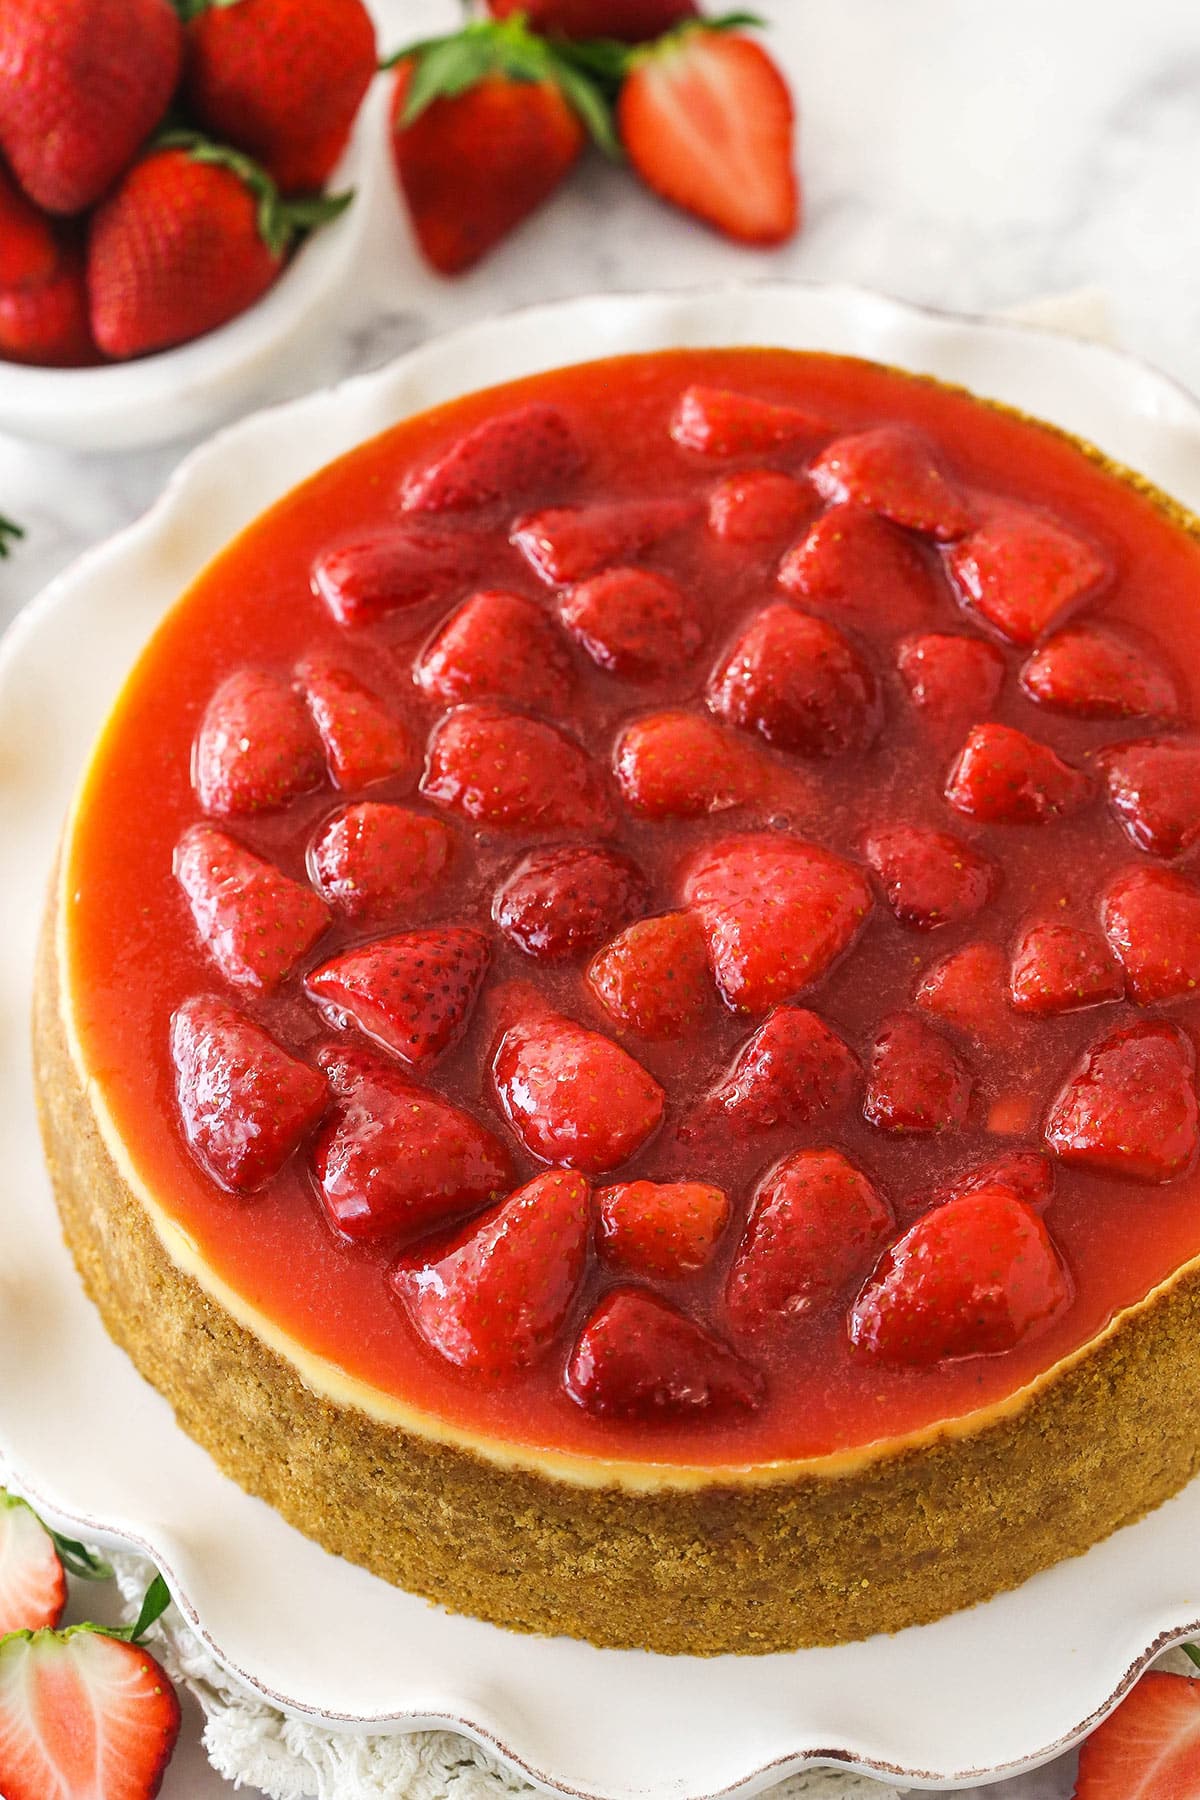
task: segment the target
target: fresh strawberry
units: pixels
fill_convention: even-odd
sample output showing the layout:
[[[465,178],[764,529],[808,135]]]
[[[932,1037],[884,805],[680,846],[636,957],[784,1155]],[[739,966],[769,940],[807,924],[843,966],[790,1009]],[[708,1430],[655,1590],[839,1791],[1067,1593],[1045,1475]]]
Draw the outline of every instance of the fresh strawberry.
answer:
[[[769,544],[786,541],[812,513],[814,502],[811,490],[791,476],[768,468],[754,468],[730,475],[713,489],[708,499],[708,521],[711,531],[723,541],[736,546]]]
[[[878,1129],[895,1134],[935,1134],[957,1129],[966,1123],[974,1084],[971,1073],[948,1041],[912,1013],[896,1013],[885,1019],[872,1047],[864,1106],[865,1118]]]
[[[860,871],[829,851],[780,833],[745,836],[717,842],[693,861],[684,879],[684,903],[696,910],[706,934],[714,977],[729,1006],[739,1012],[764,1012],[810,987],[852,943],[872,906],[870,890]]]
[[[529,28],[539,34],[579,39],[604,38],[629,42],[641,42],[658,37],[684,20],[695,16],[698,10],[694,0],[487,0],[488,9],[495,18],[505,19],[519,12],[524,14]]]
[[[567,711],[573,687],[572,671],[565,646],[544,610],[527,598],[491,588],[473,595],[452,614],[416,661],[413,673],[418,686],[428,698],[446,707],[469,700],[499,697],[557,714]]]
[[[91,366],[102,360],[92,335],[82,249],[74,243],[64,247],[50,276],[40,283],[0,289],[0,359],[39,366],[75,368]]]
[[[1050,747],[1009,726],[991,723],[973,726],[947,778],[944,794],[951,807],[983,823],[1044,824],[1077,809],[1090,797],[1092,785],[1087,775],[1063,761]]]
[[[577,742],[552,725],[497,704],[486,702],[459,706],[444,717],[431,736],[421,790],[429,798],[477,824],[505,830],[569,831],[596,827],[608,814],[599,772]]]
[[[493,919],[506,936],[527,954],[545,962],[567,959],[593,950],[646,905],[648,890],[643,874],[629,858],[601,846],[583,845],[536,852],[523,860],[499,888],[493,902]]]
[[[333,658],[314,654],[297,666],[296,673],[312,719],[322,741],[330,775],[337,788],[353,791],[397,774],[414,760],[414,750],[408,731],[386,703]]]
[[[679,446],[712,457],[738,456],[811,441],[828,432],[820,420],[790,405],[776,404],[751,395],[697,384],[684,390],[669,429],[672,437]]]
[[[723,1127],[742,1137],[781,1126],[792,1128],[846,1112],[862,1074],[856,1057],[843,1041],[816,1013],[789,1005],[776,1009],[738,1050],[731,1065],[708,1097],[708,1106],[721,1115]]]
[[[633,1155],[656,1129],[664,1111],[665,1095],[657,1081],[621,1047],[608,1038],[556,1013],[530,1009],[503,1033],[492,1062],[492,1081],[506,1116],[528,1151],[547,1162],[562,1164],[593,1176],[613,1169]]]
[[[52,223],[28,198],[0,162],[0,291],[41,285],[53,275],[59,262],[59,245]]]
[[[890,908],[901,923],[926,932],[967,919],[986,906],[999,884],[999,871],[990,860],[953,835],[927,827],[901,824],[874,833],[865,844],[865,857],[878,876]]]
[[[565,1387],[570,1398],[593,1415],[653,1421],[692,1416],[702,1412],[746,1411],[759,1405],[766,1387],[761,1373],[720,1339],[661,1298],[636,1286],[610,1289],[586,1321],[567,1366]]]
[[[200,939],[229,982],[262,990],[275,987],[313,947],[331,921],[327,907],[307,885],[292,879],[210,825],[195,825],[185,832],[175,851],[174,873],[188,900]]]
[[[1196,1800],[1200,1793],[1200,1682],[1170,1672],[1152,1671],[1143,1675],[1123,1700],[1081,1745],[1072,1800]]]
[[[1038,1015],[1052,1015],[1120,999],[1125,989],[1121,973],[1101,937],[1065,923],[1053,922],[1034,925],[1025,931],[1013,955],[1010,980],[1012,1003],[1020,1012]],[[1200,894],[1197,894],[1197,945],[1200,949]]]
[[[184,0],[184,15],[188,20],[184,94],[189,113],[207,133],[254,156],[285,194],[316,192],[324,186],[346,146],[355,117],[374,75],[377,61],[374,26],[361,0],[211,0]]]
[[[1040,1216],[1004,1186],[982,1188],[930,1210],[890,1247],[860,1293],[850,1315],[850,1339],[859,1353],[884,1362],[921,1367],[946,1358],[1003,1353],[1057,1316],[1071,1301],[1071,1284]]]
[[[1056,1180],[1054,1163],[1044,1153],[1028,1152],[1013,1152],[967,1170],[957,1177],[931,1201],[925,1191],[919,1196],[922,1208],[977,1192],[985,1188],[1003,1188],[1036,1211],[1043,1211],[1054,1195]]]
[[[1200,986],[1200,886],[1173,871],[1136,867],[1117,875],[1102,898],[1101,918],[1109,944],[1124,969],[1130,996],[1140,1005],[1149,1005],[1193,996]],[[1120,990],[1120,977],[1114,976],[1114,985]]]
[[[920,433],[901,425],[885,425],[838,439],[827,445],[810,467],[809,475],[818,492],[830,503],[856,502],[898,525],[946,541],[960,537],[970,528],[972,515],[965,498],[943,470],[932,447]]]
[[[530,1365],[545,1354],[562,1325],[584,1269],[590,1223],[590,1190],[583,1176],[561,1169],[541,1174],[450,1237],[421,1244],[392,1267],[388,1280],[425,1343],[452,1364],[485,1376],[503,1376]]]
[[[994,943],[973,943],[953,952],[922,975],[914,995],[916,1006],[981,1043],[999,1043],[1008,1035],[1013,1021],[1008,1002],[1008,971],[1003,951]]]
[[[802,1319],[815,1302],[827,1299],[850,1280],[862,1277],[894,1222],[891,1210],[867,1178],[836,1149],[802,1149],[784,1158],[758,1184],[746,1229],[727,1278],[726,1299],[731,1318],[740,1329],[777,1331],[780,1325]]]
[[[1086,718],[1133,718],[1141,716],[1172,719],[1180,712],[1180,696],[1175,679],[1153,654],[1111,629],[1085,625],[1065,628],[1032,654],[1021,671],[1021,685],[1031,698],[1052,710]]]
[[[680,670],[697,653],[704,634],[695,602],[669,579],[638,568],[614,568],[581,583],[559,598],[559,616],[572,637],[599,667],[627,680],[654,680]]]
[[[26,1502],[0,1487],[0,1641],[13,1632],[31,1632],[58,1626],[68,1597],[65,1573],[53,1536]],[[3,1741],[0,1737],[0,1771],[3,1767]]]
[[[401,485],[401,502],[406,510],[427,513],[470,511],[497,501],[508,502],[569,483],[585,465],[586,452],[571,421],[559,408],[542,402],[533,402],[484,420],[448,445],[432,461],[409,472]]]
[[[478,998],[490,959],[490,948],[484,933],[469,927],[440,925],[354,947],[314,970],[306,979],[306,990],[338,1024],[348,1017],[368,1036],[412,1065],[431,1063],[461,1034]]]
[[[986,719],[994,707],[1004,681],[1005,665],[1002,655],[994,646],[979,639],[938,633],[907,637],[897,648],[897,667],[914,706],[927,718],[938,725]]]
[[[686,24],[630,58],[616,109],[620,135],[633,170],[661,197],[741,241],[763,245],[781,244],[797,232],[801,200],[794,165],[794,108],[785,78],[766,50],[746,36],[701,24]]]
[[[933,611],[937,597],[933,576],[917,545],[869,507],[852,502],[831,507],[815,521],[804,538],[789,551],[779,566],[778,580],[789,594],[811,607],[859,629],[895,632],[921,626]]]
[[[338,624],[348,628],[371,626],[395,611],[439,599],[471,579],[480,564],[478,546],[467,533],[411,524],[374,532],[368,536],[332,547],[315,559],[311,573],[312,589]]]
[[[645,1037],[672,1039],[684,1037],[702,1022],[713,993],[704,935],[694,915],[685,911],[637,920],[596,955],[586,974],[593,992],[613,1018]]]
[[[257,813],[284,807],[292,799],[321,785],[326,775],[320,743],[303,701],[286,680],[258,669],[240,669],[226,679],[214,693],[204,713],[194,747],[193,782],[201,805],[208,814],[224,817]]]
[[[394,1065],[366,1050],[338,1046],[321,1051],[318,1057],[337,1098],[316,1143],[313,1164],[321,1200],[335,1229],[353,1240],[417,1234],[447,1223],[496,1199],[511,1183],[511,1165],[507,1149],[494,1134],[471,1115],[401,1074]]]
[[[707,691],[709,706],[730,724],[757,733],[777,748],[812,757],[829,757],[868,747],[879,725],[879,703],[875,680],[857,651],[836,627],[780,601],[752,617],[712,674]]]
[[[352,919],[380,922],[395,916],[434,892],[448,868],[455,849],[455,835],[443,821],[397,806],[366,802],[345,808],[325,822],[315,840],[309,857],[315,883],[326,900]]]
[[[707,1264],[730,1217],[729,1199],[721,1188],[693,1181],[658,1183],[644,1180],[604,1188],[598,1195],[597,1243],[603,1258],[633,1273],[672,1279],[683,1277]]]
[[[680,710],[669,710],[648,715],[628,726],[618,739],[614,753],[614,771],[625,805],[635,814],[646,819],[693,818],[764,800],[782,783],[783,775],[752,749],[704,715]]]
[[[1044,1131],[1047,1145],[1064,1162],[1122,1178],[1163,1184],[1185,1173],[1195,1159],[1198,1143],[1195,1053],[1189,1036],[1166,1022],[1143,1022],[1113,1030],[1094,1041],[1075,1066],[1051,1106]]]
[[[95,204],[121,174],[165,114],[179,76],[183,47],[180,20],[168,0],[5,0],[0,13],[0,146],[24,192],[43,210],[57,214],[78,214]]]
[[[1138,848],[1164,858],[1174,858],[1191,849],[1200,839],[1200,742],[1182,740],[1150,739],[1121,745],[1102,754],[1109,804],[1127,835]]]
[[[671,499],[626,500],[583,507],[554,507],[519,519],[511,539],[541,579],[553,586],[581,581],[606,567],[632,559],[653,547],[661,539],[679,532],[693,517],[695,509],[689,502]]]
[[[949,551],[947,566],[963,606],[1010,643],[1031,645],[1102,587],[1112,577],[1108,561],[1088,543],[1045,514],[1008,502],[989,502],[977,527]]]
[[[188,1144],[194,1156],[222,1186],[236,1193],[251,1193],[276,1176],[324,1111],[328,1090],[324,1076],[283,1049],[265,1030],[219,999],[198,996],[184,1002],[172,1016],[170,1041],[178,1102]]]

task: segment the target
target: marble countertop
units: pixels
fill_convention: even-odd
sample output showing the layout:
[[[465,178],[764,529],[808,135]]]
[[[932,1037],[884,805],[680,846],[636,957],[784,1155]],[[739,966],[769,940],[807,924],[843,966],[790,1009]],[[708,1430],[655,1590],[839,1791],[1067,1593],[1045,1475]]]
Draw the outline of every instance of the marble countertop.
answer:
[[[417,263],[391,186],[383,183],[368,227],[369,257],[336,325],[274,392],[295,393],[377,365],[435,332],[509,307],[581,292],[765,277],[852,281],[951,309],[985,313],[1083,285],[1104,291],[1116,340],[1200,391],[1200,11],[1193,0],[1145,0],[1133,13],[1123,0],[862,0],[822,6],[809,0],[763,0],[773,22],[769,40],[799,93],[806,223],[796,243],[770,254],[739,249],[664,208],[597,157],[482,268],[453,284],[436,280]],[[189,444],[110,456],[69,454],[0,436],[0,509],[24,522],[29,536],[0,571],[0,626],[79,552],[135,518],[150,503]],[[376,0],[382,41],[388,48],[455,22],[455,0]],[[163,1791],[165,1800],[214,1800],[233,1791],[207,1771],[193,1718]],[[1035,1777],[987,1790],[998,1800],[1062,1800],[1072,1789],[1069,1759]]]

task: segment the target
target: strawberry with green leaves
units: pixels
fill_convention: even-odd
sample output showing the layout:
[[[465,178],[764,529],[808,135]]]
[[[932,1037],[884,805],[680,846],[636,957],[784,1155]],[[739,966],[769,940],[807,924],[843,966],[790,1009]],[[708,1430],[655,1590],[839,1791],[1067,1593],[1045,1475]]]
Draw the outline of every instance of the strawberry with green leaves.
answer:
[[[1200,1800],[1200,1682],[1181,1675],[1156,1670],[1146,1674],[1081,1746],[1073,1800]],[[1200,1662],[1200,1654],[1192,1644],[1182,1647],[1193,1662]]]

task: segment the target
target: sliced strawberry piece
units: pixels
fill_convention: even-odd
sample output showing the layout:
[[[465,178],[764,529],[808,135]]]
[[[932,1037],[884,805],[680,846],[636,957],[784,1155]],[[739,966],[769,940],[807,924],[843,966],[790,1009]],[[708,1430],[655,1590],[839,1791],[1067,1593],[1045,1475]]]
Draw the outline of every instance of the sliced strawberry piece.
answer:
[[[737,545],[764,545],[786,541],[812,513],[815,503],[812,490],[793,477],[768,468],[757,468],[730,475],[711,491],[708,503],[708,520],[711,531],[723,541]]]
[[[391,1064],[369,1051],[337,1046],[320,1051],[319,1059],[337,1099],[315,1145],[314,1166],[320,1197],[333,1228],[354,1240],[415,1234],[446,1223],[499,1197],[511,1183],[509,1154],[498,1138],[471,1115],[405,1077]]]
[[[932,1204],[954,1199],[988,1188],[1003,1188],[1036,1211],[1044,1210],[1054,1195],[1056,1180],[1054,1164],[1049,1157],[1039,1152],[1013,1152],[966,1171],[955,1179],[943,1192],[934,1196]],[[932,1202],[922,1195],[921,1203],[923,1208]]]
[[[958,723],[987,718],[999,695],[1005,675],[1004,656],[992,645],[976,638],[939,634],[929,634],[905,638],[897,649],[897,666],[913,704],[927,718],[936,723]]]
[[[649,1422],[700,1413],[751,1409],[760,1403],[766,1387],[760,1373],[722,1341],[662,1299],[637,1287],[620,1287],[608,1292],[588,1318],[568,1363],[565,1386],[570,1399],[597,1416],[639,1419]]]
[[[1100,756],[1106,779],[1109,803],[1123,829],[1136,847],[1164,858],[1174,858],[1191,849],[1200,839],[1200,744],[1186,740],[1150,739],[1118,746]]]
[[[339,625],[349,628],[369,627],[396,611],[440,599],[472,579],[480,564],[479,543],[467,533],[412,526],[384,529],[328,549],[315,559],[310,575],[313,591]]]
[[[1040,1216],[1005,1187],[989,1186],[945,1203],[922,1216],[887,1252],[857,1298],[850,1316],[850,1337],[857,1351],[879,1361],[922,1367],[947,1358],[1003,1353],[1058,1315],[1071,1301],[1070,1281]]]
[[[1052,710],[1086,718],[1176,717],[1180,710],[1179,690],[1173,677],[1152,654],[1111,629],[1085,625],[1063,629],[1033,654],[1021,670],[1021,683],[1029,697]]]
[[[1142,1006],[1194,996],[1200,986],[1200,886],[1173,871],[1136,867],[1116,876],[1102,899],[1101,916],[1108,943],[1123,967],[1131,997]]]
[[[545,1161],[561,1164],[595,1175],[616,1167],[635,1153],[660,1124],[666,1099],[659,1083],[618,1044],[568,1018],[548,1011],[530,1013],[504,1032],[491,1064],[495,1089],[507,1118],[529,1152]]]
[[[782,602],[767,607],[748,623],[712,674],[706,691],[710,707],[728,723],[756,733],[778,748],[814,757],[829,757],[868,747],[879,726],[879,704],[875,680],[860,655],[836,627]]]
[[[328,1090],[324,1076],[288,1052],[257,1024],[216,998],[198,996],[184,1002],[172,1016],[170,1040],[177,1098],[187,1142],[196,1160],[223,1186],[236,1193],[253,1192],[277,1175],[324,1111]]]
[[[388,705],[353,675],[330,658],[313,655],[297,666],[297,676],[325,751],[329,772],[335,784],[343,790],[354,790],[395,775],[413,763],[415,754],[408,730]]]
[[[710,457],[736,456],[809,441],[827,434],[828,427],[812,415],[790,405],[777,404],[736,391],[694,384],[683,392],[670,427],[671,438],[680,446]]]
[[[1011,727],[994,723],[973,726],[946,780],[945,795],[951,807],[984,823],[1044,824],[1080,808],[1092,794],[1088,776],[1065,762],[1048,746]]]
[[[1200,1681],[1158,1670],[1145,1673],[1120,1704],[1081,1745],[1073,1800],[1195,1800],[1200,1793]]]
[[[864,854],[882,884],[888,904],[900,922],[924,932],[970,918],[987,904],[999,884],[999,871],[990,860],[953,835],[922,826],[900,825],[874,833],[867,841]]]
[[[606,1260],[634,1273],[677,1279],[707,1265],[731,1214],[728,1198],[721,1188],[697,1182],[656,1183],[644,1180],[605,1188],[598,1195],[597,1243]]]
[[[636,921],[599,952],[586,973],[591,989],[613,1018],[644,1036],[671,1040],[685,1036],[701,1023],[712,999],[712,986],[704,934],[693,913],[677,912]]]
[[[840,1037],[816,1014],[800,1007],[778,1007],[738,1050],[729,1069],[709,1096],[709,1105],[722,1114],[728,1128],[741,1137],[780,1126],[794,1127],[811,1123],[825,1115],[836,1117],[848,1109],[861,1076],[858,1060]]]
[[[767,799],[782,782],[782,773],[703,714],[671,709],[644,717],[625,729],[613,752],[616,777],[625,805],[635,814],[650,819],[698,817]]]
[[[599,846],[584,845],[537,852],[524,859],[498,889],[491,909],[496,924],[524,953],[544,961],[564,960],[595,949],[630,918],[644,910],[649,892],[643,874],[627,856]]]
[[[1048,1113],[1044,1139],[1061,1161],[1101,1173],[1161,1184],[1183,1175],[1194,1160],[1198,1144],[1195,1056],[1190,1038],[1166,1022],[1143,1022],[1111,1031],[1096,1040],[1071,1071]]]
[[[899,530],[865,506],[849,503],[830,507],[785,556],[778,571],[778,582],[795,598],[842,621],[865,629],[910,630],[927,621],[936,604],[937,592],[931,571],[918,547]]]
[[[966,500],[942,470],[933,447],[920,433],[903,426],[885,425],[838,439],[826,446],[810,467],[810,478],[820,494],[831,503],[857,502],[897,524],[944,541],[958,538],[971,528],[972,516]]]
[[[275,987],[311,949],[331,922],[327,908],[307,885],[294,881],[223,833],[205,824],[188,829],[176,848],[173,871],[190,904],[199,937],[226,978],[232,983],[263,989]]]
[[[1085,1008],[1121,998],[1125,989],[1121,973],[1102,939],[1095,934],[1064,923],[1050,922],[1031,926],[1022,937],[1013,955],[1010,980],[1012,1004],[1021,1012],[1044,1016]],[[1200,929],[1200,894],[1197,895],[1198,925]]]
[[[344,808],[324,823],[314,842],[309,856],[314,879],[323,897],[352,919],[383,921],[426,897],[436,889],[451,862],[456,842],[453,831],[442,821],[405,808],[373,802],[364,802]]]
[[[811,986],[852,943],[872,906],[870,891],[860,871],[830,852],[782,834],[760,834],[726,840],[711,847],[693,862],[684,882],[684,900],[700,917],[708,942],[710,960],[719,989],[735,1012],[763,1012]]]
[[[11,1632],[32,1632],[57,1626],[66,1607],[67,1587],[63,1565],[51,1534],[26,1502],[0,1488],[0,1641]],[[4,1744],[0,1737],[0,1780],[4,1773]]]
[[[511,539],[541,579],[551,586],[578,582],[613,564],[628,562],[648,550],[660,540],[680,531],[694,516],[695,506],[681,499],[627,500],[584,507],[556,507],[524,517],[515,526]]]
[[[590,1191],[587,1181],[578,1173],[555,1169],[541,1174],[450,1237],[423,1243],[404,1256],[390,1271],[389,1284],[402,1301],[416,1330],[431,1348],[453,1365],[490,1377],[503,1376],[531,1365],[546,1353],[562,1325],[583,1271],[590,1227]]]
[[[1007,998],[1008,970],[1003,952],[997,944],[976,942],[951,953],[923,975],[913,996],[918,1007],[982,1043],[1001,1042],[1009,1032],[1013,1021]]]
[[[864,1110],[868,1122],[888,1133],[935,1134],[963,1127],[968,1115],[973,1088],[973,1075],[947,1040],[913,1014],[899,1013],[886,1018],[872,1048]]]
[[[329,961],[307,977],[306,990],[339,1025],[348,1017],[371,1038],[412,1065],[429,1064],[460,1036],[478,998],[490,960],[490,947],[483,933],[468,927],[440,925],[358,946]]]
[[[559,488],[583,469],[587,456],[572,423],[560,409],[544,403],[531,403],[486,420],[463,435],[426,466],[409,472],[401,489],[402,506],[408,511],[435,512],[470,510],[497,501],[509,502]]]
[[[606,571],[575,587],[558,601],[561,620],[574,639],[599,667],[628,680],[654,680],[679,669],[695,655],[704,636],[696,605],[675,583],[657,574],[634,568],[619,568]]]
[[[989,502],[979,525],[950,550],[946,564],[963,606],[1012,644],[1031,645],[1096,593],[1112,577],[1109,563],[1093,546],[1045,514],[1008,502]]]
[[[468,700],[501,697],[556,714],[567,709],[574,684],[565,645],[544,610],[523,596],[498,590],[486,590],[471,597],[445,623],[414,664],[414,677],[419,688],[431,699],[447,707]]]
[[[245,815],[278,808],[320,785],[326,776],[321,747],[302,700],[287,682],[260,670],[242,669],[227,678],[213,694],[203,717],[194,748],[193,776],[196,792],[204,811],[217,816]]]
[[[565,831],[594,828],[608,815],[599,773],[577,742],[552,725],[495,703],[461,704],[443,718],[431,736],[421,790],[430,799],[473,822],[506,830]]]
[[[744,1234],[729,1273],[725,1296],[731,1318],[741,1330],[777,1329],[780,1324],[801,1319],[816,1302],[828,1300],[844,1284],[863,1275],[894,1222],[892,1211],[868,1179],[836,1149],[803,1149],[782,1159],[758,1185]]]

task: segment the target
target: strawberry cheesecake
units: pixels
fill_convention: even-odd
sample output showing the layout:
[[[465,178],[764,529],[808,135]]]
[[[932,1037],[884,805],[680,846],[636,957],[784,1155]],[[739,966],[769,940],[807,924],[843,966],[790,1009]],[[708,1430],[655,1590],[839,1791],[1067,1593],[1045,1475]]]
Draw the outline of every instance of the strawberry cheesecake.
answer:
[[[414,1592],[503,1625],[670,1653],[771,1652],[897,1630],[982,1599],[1090,1545],[1178,1490],[1200,1464],[1200,1211],[1195,1046],[1200,1023],[1200,538],[1183,509],[1081,443],[963,392],[852,359],[769,350],[663,352],[554,371],[411,418],[318,473],[241,535],[177,603],[139,660],[97,744],[66,826],[36,986],[36,1056],[45,1141],[67,1240],[108,1328],[224,1470],[322,1544]]]

